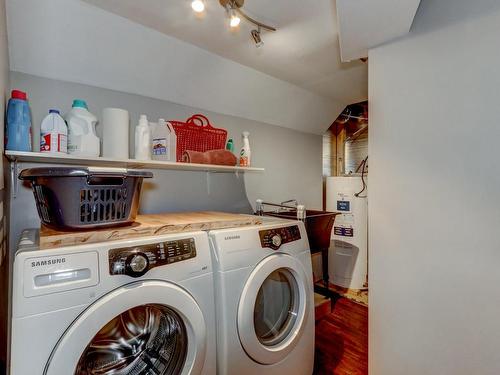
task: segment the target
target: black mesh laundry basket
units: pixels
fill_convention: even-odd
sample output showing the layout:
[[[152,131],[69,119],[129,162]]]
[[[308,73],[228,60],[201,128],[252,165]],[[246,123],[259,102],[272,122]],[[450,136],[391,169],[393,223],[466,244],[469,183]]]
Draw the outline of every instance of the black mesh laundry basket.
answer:
[[[139,199],[143,178],[152,178],[153,174],[147,171],[131,170],[115,168],[39,168],[25,169],[20,173],[19,178],[31,182],[39,216],[43,224],[59,230],[82,229],[88,229],[128,224],[135,220],[139,204]]]

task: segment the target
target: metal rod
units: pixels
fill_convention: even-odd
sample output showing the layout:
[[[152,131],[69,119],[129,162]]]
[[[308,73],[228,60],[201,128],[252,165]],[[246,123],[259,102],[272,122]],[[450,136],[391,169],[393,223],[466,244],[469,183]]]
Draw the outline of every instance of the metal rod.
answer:
[[[283,208],[294,210],[296,210],[296,207],[290,206],[279,204],[267,202],[261,202],[262,205],[264,205]]]
[[[260,27],[269,31],[276,31],[276,28],[269,26],[254,19],[249,16],[243,12],[240,8],[236,7],[232,9],[236,10],[243,18],[244,18],[248,21],[259,27]]]

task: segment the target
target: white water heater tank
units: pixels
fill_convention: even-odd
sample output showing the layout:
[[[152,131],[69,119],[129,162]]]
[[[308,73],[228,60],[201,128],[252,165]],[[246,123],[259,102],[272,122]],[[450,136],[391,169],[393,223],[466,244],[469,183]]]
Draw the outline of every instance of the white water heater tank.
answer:
[[[336,217],[332,231],[328,265],[330,282],[338,286],[351,289],[362,289],[367,285],[368,247],[367,188],[358,197],[354,194],[361,192],[363,188],[363,183],[361,177],[355,176],[329,177],[326,183],[326,207],[327,211],[341,212]],[[364,181],[367,182],[367,176]]]

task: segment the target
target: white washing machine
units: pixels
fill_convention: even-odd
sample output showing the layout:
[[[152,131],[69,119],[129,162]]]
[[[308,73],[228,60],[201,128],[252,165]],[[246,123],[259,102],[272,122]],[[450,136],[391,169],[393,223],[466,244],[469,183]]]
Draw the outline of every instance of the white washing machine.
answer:
[[[217,354],[218,374],[223,375],[281,375],[286,374],[306,375],[312,373],[314,358],[314,304],[311,259],[306,231],[302,222],[283,221],[279,223],[248,227],[211,231],[209,235],[212,245],[214,268],[217,320]]]
[[[23,235],[14,263],[13,277],[10,375],[67,375],[110,374],[117,375],[216,374],[216,339],[212,268],[207,234],[203,232],[184,233],[53,249],[40,250],[35,246],[36,232],[27,230]]]

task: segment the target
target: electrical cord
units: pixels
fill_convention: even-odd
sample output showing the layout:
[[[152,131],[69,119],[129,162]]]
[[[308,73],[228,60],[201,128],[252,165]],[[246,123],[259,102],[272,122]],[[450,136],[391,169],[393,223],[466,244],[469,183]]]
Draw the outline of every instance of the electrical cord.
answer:
[[[364,179],[365,169],[367,165],[368,155],[360,164],[356,170],[357,173],[361,167],[362,169],[361,178],[363,186],[361,191],[357,193],[353,194],[356,196],[354,197],[365,198],[367,197],[367,195],[361,196],[362,193],[366,190],[367,186],[367,185]]]

